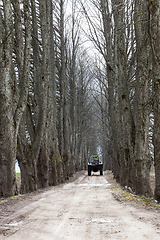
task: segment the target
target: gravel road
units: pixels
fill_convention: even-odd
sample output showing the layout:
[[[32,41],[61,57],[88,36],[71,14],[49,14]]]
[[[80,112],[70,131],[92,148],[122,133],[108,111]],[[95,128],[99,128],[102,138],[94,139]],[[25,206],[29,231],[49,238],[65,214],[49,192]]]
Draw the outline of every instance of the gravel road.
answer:
[[[83,171],[78,177],[71,182],[57,186],[52,189],[26,199],[17,203],[12,204],[11,208],[6,208],[6,216],[3,208],[1,208],[3,215],[0,220],[0,240],[8,239],[9,240],[91,240],[119,239],[126,240],[145,240],[147,239],[160,240],[160,214],[153,211],[144,209],[144,208],[115,199],[114,195],[114,191],[111,187],[111,185],[107,180],[107,175],[106,171],[102,177],[98,173],[92,173],[92,176],[88,176],[86,172]]]

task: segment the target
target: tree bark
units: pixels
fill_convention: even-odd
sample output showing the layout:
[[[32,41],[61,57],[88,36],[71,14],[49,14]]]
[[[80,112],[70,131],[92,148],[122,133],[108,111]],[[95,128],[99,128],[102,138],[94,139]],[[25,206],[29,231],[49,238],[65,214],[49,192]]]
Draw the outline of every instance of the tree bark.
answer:
[[[30,58],[30,37],[31,33],[29,17],[29,1],[25,0],[23,5],[24,11],[25,32],[24,39],[25,43],[23,49],[20,42],[20,50],[22,53],[21,58],[23,64],[23,68],[18,68],[19,73],[18,76],[19,78],[16,84],[15,89],[19,86],[19,94],[17,94],[17,98],[16,102],[17,106],[15,108],[13,101],[13,93],[16,94],[11,88],[13,86],[11,76],[11,72],[13,73],[12,57],[13,45],[13,28],[14,30],[13,21],[12,8],[10,0],[3,0],[4,19],[4,27],[6,32],[2,31],[3,37],[0,47],[0,57],[1,61],[0,68],[1,75],[0,88],[0,96],[1,101],[0,108],[1,119],[0,130],[1,134],[0,155],[0,188],[1,196],[7,196],[14,195],[15,177],[15,165],[16,157],[17,137],[20,123],[27,101],[28,93],[28,89]],[[15,26],[22,28],[21,27],[21,23],[17,23],[16,17],[15,20]],[[17,61],[18,63],[20,56],[16,52]],[[13,7],[18,6],[18,0]],[[16,32],[15,39],[18,39],[18,35]],[[17,10],[19,11],[19,7]],[[16,13],[19,14],[19,12]]]
[[[159,13],[160,9],[159,0],[154,0],[156,1],[150,1],[148,4],[149,24],[149,34],[150,44],[152,52],[153,73],[153,92],[154,112],[154,129],[153,136],[154,154],[155,174],[155,193],[154,191],[155,198],[159,203],[160,201],[160,151],[159,147],[160,143],[160,17]]]
[[[150,178],[151,158],[149,150],[149,129],[150,125],[149,120],[149,116],[151,112],[151,107],[149,103],[150,99],[150,89],[151,87],[149,70],[150,68],[149,63],[150,51],[149,47],[148,28],[148,24],[144,24],[144,21],[149,19],[148,18],[147,5],[145,1],[141,1],[137,0],[135,7],[135,32],[136,40],[137,58],[136,85],[135,106],[134,110],[135,128],[136,128],[135,141],[135,190],[137,194],[144,195],[149,197],[152,196],[152,191],[150,185]]]

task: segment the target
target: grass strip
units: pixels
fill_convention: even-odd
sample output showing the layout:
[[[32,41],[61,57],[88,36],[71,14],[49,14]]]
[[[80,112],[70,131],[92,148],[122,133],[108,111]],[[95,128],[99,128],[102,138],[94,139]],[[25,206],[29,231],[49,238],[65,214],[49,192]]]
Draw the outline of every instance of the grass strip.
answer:
[[[146,206],[150,206],[160,208],[160,205],[156,202],[154,198],[148,198],[144,196],[134,195],[136,194],[130,193],[122,189],[117,185],[116,184],[112,184],[112,189],[116,190],[117,191],[121,194],[122,198],[126,200],[131,202],[135,202]]]

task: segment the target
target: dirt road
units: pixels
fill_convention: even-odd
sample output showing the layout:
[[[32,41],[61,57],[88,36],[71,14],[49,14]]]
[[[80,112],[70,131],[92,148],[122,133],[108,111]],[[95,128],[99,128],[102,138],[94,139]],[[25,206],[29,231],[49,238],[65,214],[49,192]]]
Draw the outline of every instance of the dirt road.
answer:
[[[6,209],[6,211],[11,211],[5,216],[5,212],[1,209],[3,217],[0,220],[0,239],[17,240],[98,240],[113,239],[142,240],[147,239],[160,240],[160,217],[158,212],[146,210],[142,207],[132,205],[128,203],[116,200],[113,196],[114,191],[108,181],[106,173],[101,177],[98,172],[91,175],[93,176],[87,177],[87,172],[83,172],[75,181],[58,186],[53,189],[28,198],[13,205]]]

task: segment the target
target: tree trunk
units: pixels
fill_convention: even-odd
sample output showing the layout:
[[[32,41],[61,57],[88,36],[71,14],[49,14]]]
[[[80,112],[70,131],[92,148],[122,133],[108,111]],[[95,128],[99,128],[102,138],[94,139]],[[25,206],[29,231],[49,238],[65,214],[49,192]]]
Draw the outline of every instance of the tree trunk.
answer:
[[[48,181],[49,179],[49,158],[48,147],[47,143],[48,143],[47,135],[44,130],[43,140],[42,142],[40,151],[37,163],[37,187],[40,188],[44,188],[48,187],[49,183]]]
[[[39,186],[47,185],[48,178],[45,176],[49,173],[43,173],[45,177],[40,179],[41,174],[37,175],[39,170],[42,168],[37,168],[37,164],[39,157],[39,153],[41,145],[43,140],[46,124],[47,99],[48,95],[47,94],[49,79],[50,75],[49,74],[50,69],[49,58],[49,43],[48,22],[46,18],[46,4],[41,2],[39,3],[41,13],[40,17],[42,42],[42,47],[43,51],[42,58],[42,63],[40,62],[39,51],[39,46],[37,41],[38,33],[35,4],[34,0],[32,3],[33,34],[34,34],[32,43],[33,49],[34,82],[34,94],[28,100],[28,104],[26,108],[26,115],[21,123],[22,127],[25,124],[24,130],[20,132],[20,140],[24,139],[23,143],[25,151],[24,152],[24,156],[19,157],[21,171],[23,171],[23,164],[27,164],[26,165],[28,169],[28,175],[32,174],[32,179],[34,182],[34,188],[36,191],[38,182]],[[43,154],[43,161],[43,165],[48,165],[48,154]],[[22,189],[27,189],[27,191],[32,191],[32,185],[30,183],[31,189],[21,186]],[[47,136],[45,138],[45,146],[47,146],[46,140]],[[39,175],[39,183],[37,178]],[[46,171],[48,171],[48,166]],[[25,174],[27,175],[27,170]],[[29,175],[28,177],[30,179],[31,179]],[[41,183],[44,181],[46,183]],[[44,152],[48,150],[44,150]],[[30,156],[27,158],[26,156]],[[24,162],[27,161],[27,163]]]
[[[20,167],[21,175],[21,182],[20,193],[22,194],[35,191],[37,189],[36,185],[37,187],[35,176],[35,171],[33,163],[31,160],[31,155],[30,153],[31,149],[29,145],[30,144],[25,143],[26,139],[23,137],[25,136],[23,133],[24,129],[22,129],[22,123],[19,131],[18,142],[17,156],[16,154],[16,156]],[[30,162],[29,160],[30,158]]]
[[[133,144],[133,140],[132,138],[134,126],[129,99],[129,95],[127,77],[127,46],[126,42],[125,21],[125,14],[124,1],[113,1],[113,9],[114,14],[115,28],[114,32],[115,34],[114,38],[115,40],[115,53],[114,57],[115,63],[115,83],[116,81],[115,90],[116,94],[115,98],[116,106],[116,115],[117,120],[115,125],[117,125],[117,148],[118,146],[117,156],[119,172],[119,178],[120,182],[123,186],[128,184],[132,181],[129,177],[129,166],[132,161]]]
[[[153,136],[154,154],[155,174],[155,189],[154,196],[155,194],[155,198],[160,204],[160,147],[159,149],[160,143],[160,60],[159,62],[160,56],[160,17],[159,13],[160,9],[159,0],[154,0],[156,1],[151,1],[148,3],[149,19],[149,32],[150,44],[152,51],[153,72],[153,89],[154,109],[154,129]]]
[[[136,43],[137,53],[137,60],[136,83],[135,107],[134,109],[136,134],[135,135],[135,179],[134,186],[136,193],[140,195],[144,195],[149,197],[152,196],[152,191],[150,185],[150,178],[151,158],[149,150],[149,126],[150,128],[149,116],[151,112],[151,108],[149,104],[150,98],[150,89],[151,87],[149,69],[150,68],[149,63],[149,53],[150,55],[148,32],[148,24],[144,25],[142,21],[138,22],[141,18],[149,20],[148,19],[147,5],[145,1],[136,0],[135,9],[135,23],[136,21],[135,28]]]
[[[58,137],[56,125],[57,117],[56,93],[56,86],[55,67],[56,69],[55,62],[55,45],[53,33],[54,35],[55,33],[53,29],[53,10],[52,1],[50,1],[50,54],[51,74],[50,79],[48,92],[49,96],[48,105],[48,118],[50,119],[48,128],[49,134],[48,144],[50,149],[49,154],[50,154],[49,161],[49,185],[55,185],[59,183],[63,182],[62,169],[62,162],[57,143],[58,141]]]
[[[13,73],[12,61],[13,41],[13,25],[11,1],[9,0],[3,0],[4,18],[4,24],[5,32],[2,31],[4,44],[0,44],[0,57],[1,61],[0,66],[1,79],[0,84],[0,97],[1,101],[0,108],[1,119],[0,130],[1,135],[0,154],[0,192],[2,196],[9,196],[14,194],[15,178],[15,164],[16,158],[17,136],[22,115],[24,111],[26,105],[28,94],[29,69],[30,63],[29,59],[30,55],[30,35],[31,33],[29,17],[29,0],[24,1],[24,11],[25,33],[25,42],[24,47],[20,49],[22,62],[23,68],[18,68],[19,74],[18,73],[19,81],[15,88],[19,87],[19,94],[15,97],[17,97],[16,102],[17,106],[15,108],[13,101],[13,95],[11,75],[11,68]],[[16,51],[17,63],[18,63],[20,55]],[[16,32],[15,38],[17,41],[19,36]],[[19,27],[21,23],[19,19],[20,24],[14,25]],[[19,7],[17,13],[19,15]],[[17,23],[15,17],[15,24]],[[18,3],[16,0],[15,5]]]
[[[4,26],[1,17],[1,24],[0,28],[1,33],[0,56],[0,196],[5,197],[14,194],[13,187],[15,183],[15,175],[14,170],[16,145],[14,124],[12,112],[12,108],[11,101],[12,103],[11,94],[11,78],[10,73],[11,75],[12,53],[12,39],[13,35],[12,30],[13,26],[12,19],[12,15],[11,4],[9,0],[3,2],[4,6],[4,18],[5,24]],[[3,29],[3,28],[5,28],[5,33]]]

